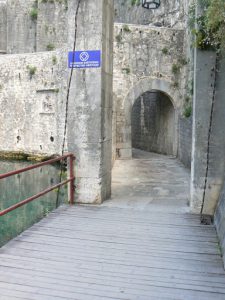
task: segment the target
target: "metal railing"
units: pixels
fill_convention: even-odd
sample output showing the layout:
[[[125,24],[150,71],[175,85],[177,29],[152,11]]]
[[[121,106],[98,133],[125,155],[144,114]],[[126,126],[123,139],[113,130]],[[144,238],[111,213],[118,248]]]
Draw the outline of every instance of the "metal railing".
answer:
[[[60,161],[62,162],[63,160],[68,159],[69,161],[69,169],[70,167],[69,176],[70,176],[68,179],[61,182],[56,185],[52,186],[37,194],[33,196],[19,202],[1,211],[0,212],[0,216],[1,216],[5,215],[14,210],[48,193],[60,187],[69,183],[70,183],[69,200],[70,204],[73,205],[74,203],[74,197],[75,187],[74,182],[75,178],[74,173],[74,163],[75,157],[73,154],[69,153],[57,158],[56,158],[36,164],[16,171],[12,171],[4,174],[0,174],[0,180],[3,179],[8,178],[8,177],[22,173],[44,166]]]

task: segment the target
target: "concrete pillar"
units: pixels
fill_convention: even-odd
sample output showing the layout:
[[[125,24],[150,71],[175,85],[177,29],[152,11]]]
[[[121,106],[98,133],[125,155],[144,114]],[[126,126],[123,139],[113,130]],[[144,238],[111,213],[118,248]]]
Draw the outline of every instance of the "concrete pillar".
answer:
[[[206,51],[196,50],[195,65],[195,90],[194,95],[193,128],[192,166],[191,181],[191,207],[193,212],[199,213],[202,205],[207,164],[207,157],[208,139],[213,92],[216,56],[216,53],[212,51]],[[212,128],[209,149],[209,169],[204,204],[203,215],[211,217],[213,216],[216,208],[224,178],[225,160],[225,140],[224,136],[225,120],[225,103],[224,99],[225,89],[225,60],[220,61],[219,71],[217,74],[216,85],[215,104],[212,119]]]
[[[77,43],[76,50],[102,50],[102,63],[101,68],[85,69],[74,69],[71,86],[71,91],[69,101],[68,136],[68,151],[75,153],[77,160],[76,164],[77,188],[76,201],[82,203],[90,203],[94,204],[99,203],[110,197],[111,191],[111,168],[112,146],[112,79],[113,57],[113,15],[114,13],[112,0],[81,0],[78,16],[77,39]],[[69,50],[73,50],[74,34],[74,17],[78,1],[76,0],[69,1],[68,18],[68,46]]]

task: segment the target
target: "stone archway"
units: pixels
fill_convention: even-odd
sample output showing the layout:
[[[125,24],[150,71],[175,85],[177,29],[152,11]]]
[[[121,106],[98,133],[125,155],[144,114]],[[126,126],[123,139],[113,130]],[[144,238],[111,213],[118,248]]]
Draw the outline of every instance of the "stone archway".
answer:
[[[172,87],[171,82],[161,79],[144,78],[138,81],[131,89],[124,100],[121,108],[119,109],[123,111],[123,118],[118,121],[116,126],[117,128],[117,146],[116,144],[117,152],[117,158],[122,159],[128,159],[132,158],[132,148],[131,125],[131,118],[132,108],[136,99],[138,99],[142,95],[147,92],[154,90],[161,92],[168,97],[173,105],[174,109],[174,124],[175,128],[174,135],[174,146],[173,155],[177,156],[178,142],[178,110],[180,106],[180,98],[178,90]]]
[[[173,105],[171,101],[168,96],[161,92],[156,90],[151,90],[150,92],[146,92],[140,97],[136,100],[132,108],[131,120],[132,140],[132,148],[143,150],[149,152],[154,152],[159,154],[172,155],[177,155],[177,146],[175,142],[175,110]]]

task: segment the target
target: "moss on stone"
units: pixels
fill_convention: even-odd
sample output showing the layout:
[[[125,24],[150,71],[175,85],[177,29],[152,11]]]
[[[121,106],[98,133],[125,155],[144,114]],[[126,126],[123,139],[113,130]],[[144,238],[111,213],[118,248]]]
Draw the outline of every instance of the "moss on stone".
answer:
[[[41,162],[44,161],[48,160],[54,157],[52,156],[47,155],[33,154],[27,153],[20,151],[0,151],[0,159],[9,160],[27,161]]]

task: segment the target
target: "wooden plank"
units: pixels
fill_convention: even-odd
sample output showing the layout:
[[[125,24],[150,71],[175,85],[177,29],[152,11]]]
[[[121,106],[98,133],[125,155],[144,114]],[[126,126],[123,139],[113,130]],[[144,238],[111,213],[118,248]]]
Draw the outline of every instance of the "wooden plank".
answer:
[[[21,271],[26,270],[39,271],[47,274],[48,273],[70,275],[72,279],[75,272],[74,270],[83,274],[95,274],[99,276],[99,274],[106,276],[108,275],[112,277],[116,276],[121,278],[138,279],[142,280],[146,282],[150,278],[165,278],[165,282],[169,278],[173,278],[175,279],[180,278],[187,282],[191,281],[202,282],[206,282],[210,286],[215,286],[219,283],[219,287],[225,283],[224,275],[218,274],[207,274],[188,271],[184,272],[179,270],[175,272],[172,270],[168,270],[153,268],[149,271],[150,270],[145,270],[141,272],[136,272],[132,269],[127,268],[127,269],[122,268],[118,269],[110,267],[111,268],[99,268],[97,264],[97,266],[93,266],[83,264],[77,265],[76,268],[67,268],[59,267],[55,264],[50,267],[46,268],[46,261],[43,261],[43,263],[30,261],[27,263],[22,260],[15,260],[8,258],[3,258],[1,261],[1,266],[20,269]]]
[[[79,243],[85,246],[88,242],[89,246],[95,246],[103,244],[114,247],[122,249],[132,249],[140,246],[137,241],[132,241],[128,242],[127,240],[113,238],[107,240],[102,238],[98,236],[91,235],[68,237],[53,235],[49,235],[46,233],[42,233],[32,232],[32,236],[30,232],[26,232],[21,236],[15,239],[18,240],[24,240],[32,242],[32,239],[35,243],[36,241],[45,243],[45,240],[52,243],[59,244],[63,243],[69,245]],[[179,243],[175,242],[171,243],[171,241],[164,241],[156,240],[151,243],[143,242],[142,247],[143,248],[148,251],[151,249],[161,249],[162,247],[168,251],[174,251],[194,253],[202,253],[215,255],[219,255],[219,248],[210,244],[202,245],[197,244],[197,245],[193,242]]]
[[[74,261],[77,262],[82,262],[84,261],[92,263],[110,264],[128,266],[132,266],[150,268],[159,268],[177,270],[187,270],[195,272],[196,271],[200,271],[206,273],[210,273],[223,274],[223,269],[221,263],[215,262],[204,263],[196,261],[184,260],[179,260],[171,258],[161,258],[157,260],[156,258],[149,255],[149,259],[144,259],[137,257],[133,257],[133,259],[127,259],[126,255],[123,255],[115,257],[107,257],[100,255],[91,256],[82,252],[77,252]],[[22,259],[27,258],[31,258],[44,260],[45,259],[49,261],[71,263],[71,255],[60,255],[59,253],[55,256],[51,253],[49,254],[45,252],[41,253],[30,250],[21,250],[17,249],[14,251],[8,251],[7,255],[18,257],[18,256]]]
[[[216,233],[214,226],[207,227],[200,225],[198,216],[184,213],[173,213],[166,211],[151,212],[149,207],[145,210],[144,206],[140,209],[136,208],[128,209],[115,206],[109,207],[107,203],[100,207],[79,206],[75,207],[62,207],[3,247],[0,251],[0,287],[2,300],[9,299],[63,299],[96,300],[110,299],[133,300],[211,300],[215,298],[219,300],[225,300],[225,274],[219,252]],[[161,187],[170,188],[174,186],[179,196],[185,184],[185,176],[172,182],[164,173]],[[150,184],[143,176],[142,180],[146,189],[157,187],[159,181],[156,174],[155,178]],[[179,199],[165,198],[158,196],[158,202],[171,201],[175,208],[179,203]],[[171,172],[175,165],[173,161],[169,166]],[[134,168],[138,163],[134,162]]]
[[[149,256],[158,258],[162,257],[167,258],[175,258],[183,260],[189,260],[203,262],[218,262],[221,266],[221,257],[217,255],[202,254],[194,253],[179,252],[173,251],[175,252],[169,252],[165,250],[154,249],[147,251],[141,248],[130,250],[132,249],[118,249],[111,247],[99,247],[95,248],[95,253],[88,246],[84,247],[79,244],[75,244],[70,248],[66,246],[62,245],[55,246],[51,244],[35,243],[34,242],[30,243],[24,240],[22,242],[20,239],[20,242],[16,244],[16,249],[26,250],[39,251],[44,251],[53,255],[59,253],[65,255],[72,252],[77,253],[84,252],[92,257],[96,253],[99,255],[104,256],[110,259],[111,257],[124,256],[126,255],[128,259],[129,258],[133,259],[139,256],[146,260]],[[8,250],[9,248],[11,251],[11,246],[17,241],[13,241],[13,243],[11,243],[6,247],[0,251],[0,252],[5,252],[9,253]]]

